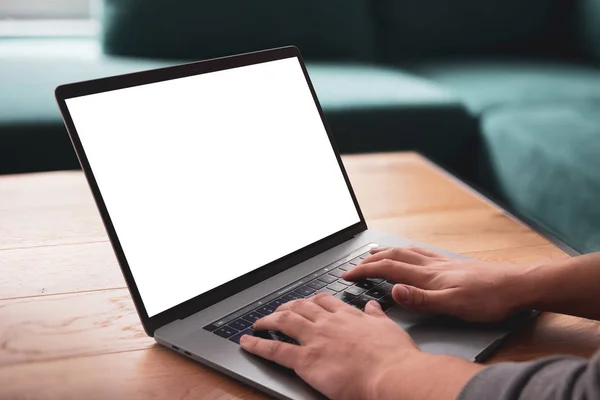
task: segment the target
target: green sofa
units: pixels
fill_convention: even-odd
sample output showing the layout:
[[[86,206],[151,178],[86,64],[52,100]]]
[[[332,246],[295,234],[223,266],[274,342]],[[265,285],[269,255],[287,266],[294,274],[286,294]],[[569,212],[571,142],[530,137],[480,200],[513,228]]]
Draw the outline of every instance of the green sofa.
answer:
[[[600,249],[600,113],[600,0],[458,0],[454,2],[439,0],[306,0],[299,2],[272,0],[249,2],[242,0],[203,1],[183,0],[175,3],[164,0],[104,0],[101,39],[0,39],[0,174],[78,167],[52,97],[53,87],[57,84],[290,44],[298,45],[307,61],[309,72],[340,150],[344,153],[405,150],[420,151],[523,216],[583,253]]]

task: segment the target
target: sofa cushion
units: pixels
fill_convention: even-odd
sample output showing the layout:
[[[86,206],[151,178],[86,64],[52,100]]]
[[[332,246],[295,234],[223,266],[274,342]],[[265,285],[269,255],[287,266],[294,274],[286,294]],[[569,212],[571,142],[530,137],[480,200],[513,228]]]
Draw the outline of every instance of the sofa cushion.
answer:
[[[502,52],[543,52],[553,53],[567,50],[567,43],[572,40],[566,33],[569,27],[565,22],[565,14],[571,14],[571,2],[567,0],[457,0],[453,1],[441,0],[380,0],[375,3],[384,60],[401,61],[422,57],[469,54],[496,54]]]
[[[307,0],[297,1],[263,0],[256,1],[240,0],[211,0],[207,1],[181,0],[175,3],[168,0],[104,0],[103,25],[104,50],[109,54],[144,57],[204,59],[288,45],[296,45],[308,59],[329,60],[372,60],[375,54],[374,29],[370,0]]]
[[[517,211],[545,227],[568,244],[582,252],[600,251],[600,115],[600,100],[563,103],[559,102],[520,107],[504,107],[485,114],[482,123],[483,144],[493,175],[488,180],[494,180],[502,195]]]
[[[600,1],[596,0],[578,0],[577,16],[576,25],[579,43],[580,43],[584,54],[597,61],[600,61]]]
[[[15,39],[6,42],[0,41],[0,105],[0,121],[5,124],[9,123],[20,124],[24,122],[33,123],[56,123],[57,119],[62,123],[54,97],[54,89],[61,84],[121,74],[173,65],[174,62],[103,57],[100,53],[96,41],[76,39],[52,40],[41,39],[35,40],[28,39],[24,40]]]
[[[470,146],[474,141],[476,133],[476,122],[456,97],[444,89],[424,79],[391,68],[350,65],[341,66],[321,64],[308,64],[308,70],[341,153],[348,153],[403,150],[409,149],[419,151],[447,167],[460,171],[468,161]]]
[[[512,103],[532,103],[554,101],[566,101],[588,99],[600,99],[600,68],[563,62],[500,60],[495,61],[475,60],[431,62],[406,66],[410,71],[434,81],[451,91],[465,103],[471,111],[478,114],[489,108]]]

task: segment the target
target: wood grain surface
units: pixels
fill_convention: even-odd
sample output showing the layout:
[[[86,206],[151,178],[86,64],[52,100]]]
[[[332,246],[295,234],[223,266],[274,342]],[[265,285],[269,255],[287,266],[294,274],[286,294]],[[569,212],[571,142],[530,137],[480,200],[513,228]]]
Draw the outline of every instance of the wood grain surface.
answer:
[[[224,399],[257,399],[266,397],[254,390],[159,346],[144,334],[84,177],[80,172],[71,171],[0,177],[0,347],[0,399],[111,399],[115,398]],[[344,162],[369,226],[484,260],[524,263],[550,259],[559,259],[569,257],[530,229],[479,197],[423,158],[413,153],[345,156]],[[600,326],[598,322],[556,314],[543,314],[533,325],[511,336],[489,362],[528,360],[552,354],[570,354],[588,358],[600,345]]]

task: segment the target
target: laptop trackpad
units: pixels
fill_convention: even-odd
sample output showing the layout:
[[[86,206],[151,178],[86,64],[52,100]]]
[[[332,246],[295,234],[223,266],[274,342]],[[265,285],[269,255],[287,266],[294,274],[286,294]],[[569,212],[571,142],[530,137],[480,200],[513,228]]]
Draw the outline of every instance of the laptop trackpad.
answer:
[[[405,330],[409,330],[411,328],[419,324],[425,323],[435,319],[435,317],[429,316],[411,311],[405,309],[397,305],[387,312],[388,316],[401,327]]]
[[[489,355],[501,342],[508,333],[523,326],[538,314],[531,311],[522,312],[503,321],[495,323],[473,323],[450,317],[438,316],[427,316],[396,306],[387,313],[390,318],[405,330],[422,350],[430,353],[454,355],[469,360],[481,360]],[[482,351],[487,349],[484,358]]]

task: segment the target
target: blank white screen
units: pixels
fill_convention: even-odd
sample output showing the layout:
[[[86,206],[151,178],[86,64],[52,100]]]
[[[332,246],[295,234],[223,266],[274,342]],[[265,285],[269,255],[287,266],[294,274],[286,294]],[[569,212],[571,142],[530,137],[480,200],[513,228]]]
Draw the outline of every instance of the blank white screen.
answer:
[[[65,100],[148,314],[152,316],[354,224],[360,220],[298,61],[295,57],[282,60],[74,98]]]

